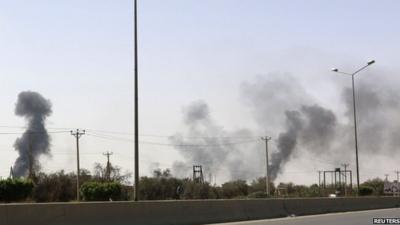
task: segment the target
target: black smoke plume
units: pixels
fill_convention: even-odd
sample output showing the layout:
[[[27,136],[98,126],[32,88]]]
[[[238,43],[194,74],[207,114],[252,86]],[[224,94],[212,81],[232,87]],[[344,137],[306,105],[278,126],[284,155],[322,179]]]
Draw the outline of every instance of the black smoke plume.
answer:
[[[298,140],[299,132],[303,127],[303,122],[298,111],[286,111],[286,123],[288,128],[286,132],[280,134],[277,143],[279,151],[273,153],[271,159],[272,159],[272,163],[270,167],[271,171],[270,175],[272,180],[275,179],[283,164],[284,164],[289,160],[292,153],[296,146]]]
[[[15,141],[14,147],[19,155],[14,164],[13,171],[14,169],[14,176],[19,177],[27,176],[30,165],[34,168],[38,168],[38,158],[42,155],[46,155],[50,154],[50,138],[45,127],[46,118],[52,114],[52,106],[49,100],[46,99],[37,92],[27,91],[19,93],[17,104],[16,102],[15,114],[19,116],[24,117],[27,122],[27,128],[23,135]]]
[[[303,105],[299,111],[285,111],[286,119],[286,131],[280,134],[277,141],[277,151],[272,153],[271,178],[274,180],[281,171],[285,163],[289,161],[296,147],[299,142],[308,149],[313,152],[320,153],[330,148],[330,144],[335,135],[335,130],[337,127],[336,117],[333,112],[318,105],[306,106]]]
[[[272,178],[278,177],[283,171],[287,162],[302,156],[306,152],[323,161],[330,167],[338,166],[345,161],[354,163],[354,135],[353,100],[351,82],[337,84],[338,96],[341,92],[341,105],[332,105],[332,109],[340,109],[336,112],[321,105],[319,101],[307,92],[296,78],[287,74],[269,74],[265,76],[259,76],[255,81],[243,83],[241,93],[246,104],[252,110],[254,118],[258,123],[261,132],[276,138],[276,149],[272,150],[271,162]],[[363,154],[359,157],[371,158],[379,156],[390,156],[399,154],[397,150],[400,143],[400,118],[398,114],[400,110],[400,95],[397,90],[398,82],[384,73],[371,74],[367,72],[361,78],[356,80],[356,94],[358,137],[358,145]],[[345,108],[343,113],[339,112],[341,107]]]
[[[272,136],[273,140],[270,146],[270,174],[273,180],[283,173],[287,164],[291,161],[295,161],[306,155],[320,161],[317,168],[330,169],[344,162],[355,162],[354,147],[353,98],[350,83],[333,84],[338,93],[333,93],[341,98],[339,104],[326,101],[322,102],[304,88],[296,78],[286,73],[273,73],[265,76],[258,76],[255,80],[242,83],[240,94],[246,108],[250,110],[252,119],[244,123],[244,127],[254,130],[258,134]],[[400,135],[400,95],[397,90],[399,83],[391,77],[380,73],[375,75],[365,72],[362,78],[356,80],[356,95],[358,132],[358,145],[362,153],[359,157],[366,159],[381,156],[390,156],[399,155]],[[190,172],[190,165],[199,163],[216,170],[223,168],[234,178],[253,178],[257,176],[263,176],[264,152],[258,150],[266,148],[262,145],[249,145],[225,146],[218,140],[206,137],[232,135],[231,132],[227,132],[211,118],[207,104],[203,102],[189,106],[185,112],[185,124],[189,131],[184,135],[207,136],[197,141],[187,140],[177,134],[174,138],[175,144],[216,144],[216,148],[206,148],[198,153],[185,146],[178,147],[185,161],[175,163],[177,170]],[[256,122],[255,127],[250,128],[252,120]],[[244,128],[246,134],[253,133]],[[242,174],[236,171],[244,171]]]

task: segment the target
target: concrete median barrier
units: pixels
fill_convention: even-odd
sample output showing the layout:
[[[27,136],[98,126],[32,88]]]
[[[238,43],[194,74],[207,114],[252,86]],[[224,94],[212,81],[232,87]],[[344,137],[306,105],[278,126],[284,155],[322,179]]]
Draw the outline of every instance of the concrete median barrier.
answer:
[[[6,217],[6,206],[4,205],[0,205],[0,225],[6,225],[4,218]]]
[[[109,202],[87,203],[60,203],[38,204],[4,204],[0,205],[0,225],[43,225],[47,224],[52,225],[108,225],[112,224],[119,225],[129,225],[133,224],[144,225],[190,225],[248,220],[274,218],[292,215],[305,215],[360,210],[384,208],[392,208],[400,206],[400,198],[384,197],[380,198],[374,197],[369,198],[338,198],[330,199],[326,198],[292,199],[218,200],[180,201],[154,201],[132,202]]]

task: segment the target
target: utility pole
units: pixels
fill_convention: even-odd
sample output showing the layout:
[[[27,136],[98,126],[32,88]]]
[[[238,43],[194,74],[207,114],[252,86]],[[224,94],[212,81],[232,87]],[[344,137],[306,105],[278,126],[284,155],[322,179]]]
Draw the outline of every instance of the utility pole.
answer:
[[[85,134],[85,130],[80,131],[79,129],[76,129],[76,131],[71,131],[71,135],[75,136],[76,140],[76,144],[77,158],[77,201],[80,201],[80,178],[80,166],[79,149],[79,140],[81,136]]]
[[[350,164],[342,163],[344,164],[340,164],[344,167],[344,171],[345,179],[344,186],[345,196],[347,196],[347,168],[349,165]]]
[[[110,156],[114,154],[113,153],[108,151],[105,153],[102,154],[107,157],[106,173],[106,180],[109,181],[111,180],[111,169],[110,160]]]
[[[271,139],[271,137],[266,136],[261,138],[261,139],[265,141],[266,149],[266,192],[268,197],[270,193],[270,189],[269,185],[270,181],[269,176],[269,160],[268,145],[268,141],[272,140]]]
[[[396,173],[397,177],[397,182],[399,182],[399,177],[400,171],[399,170],[395,170],[397,171],[393,171]]]
[[[319,182],[318,183],[319,188],[321,184],[321,173],[324,171],[318,171],[319,178],[318,179]]]
[[[318,178],[319,176],[318,181],[319,181],[318,184],[318,190],[320,197],[321,195],[321,173],[324,171],[318,171]]]
[[[134,70],[135,90],[134,88],[135,101],[134,106],[135,104],[135,117],[134,119],[135,123],[134,134],[135,140],[134,144],[135,166],[135,173],[134,194],[134,201],[138,201],[139,199],[139,133],[138,135],[139,131],[138,108],[138,39],[137,30],[138,32],[137,25],[137,0],[134,0],[134,57],[135,55],[134,62]]]

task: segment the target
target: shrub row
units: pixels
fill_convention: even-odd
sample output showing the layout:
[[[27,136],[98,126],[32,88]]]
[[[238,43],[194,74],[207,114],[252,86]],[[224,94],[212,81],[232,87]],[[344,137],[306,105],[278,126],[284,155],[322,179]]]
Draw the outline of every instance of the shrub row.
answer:
[[[114,182],[103,183],[99,182],[87,182],[82,185],[80,189],[82,195],[84,200],[89,201],[104,201],[117,200],[121,200],[121,194],[122,188],[121,184]]]
[[[28,180],[20,179],[7,179],[5,180],[0,180],[0,200],[1,202],[22,201],[27,199],[31,194],[34,186],[32,181]]]

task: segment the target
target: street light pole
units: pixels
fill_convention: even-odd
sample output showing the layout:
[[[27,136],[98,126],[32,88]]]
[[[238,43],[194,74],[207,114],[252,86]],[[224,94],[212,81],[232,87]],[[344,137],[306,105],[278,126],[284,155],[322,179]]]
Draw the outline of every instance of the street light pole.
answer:
[[[356,74],[352,74],[352,85],[353,103],[353,111],[354,117],[353,115],[354,121],[354,125],[355,141],[356,159],[356,166],[357,184],[357,194],[358,196],[359,189],[359,185],[360,181],[359,180],[359,166],[358,149],[358,135],[357,128],[356,105],[355,92],[354,79],[354,75]]]
[[[135,108],[135,115],[134,119],[135,123],[134,134],[135,141],[134,143],[135,171],[134,200],[137,201],[139,200],[139,142],[139,138],[138,131],[139,133],[138,108],[138,47],[137,26],[137,0],[134,0],[134,58],[134,74],[135,88],[134,92],[135,104],[134,102]]]
[[[358,194],[360,185],[359,174],[359,168],[358,149],[358,141],[357,126],[356,107],[355,89],[354,78],[355,75],[367,67],[375,63],[375,60],[370,60],[372,61],[368,61],[366,65],[362,67],[353,73],[348,73],[340,71],[337,68],[333,68],[332,71],[334,72],[341,73],[346,75],[350,75],[352,78],[352,87],[353,103],[354,123],[355,141],[356,163],[357,185],[357,196]]]

